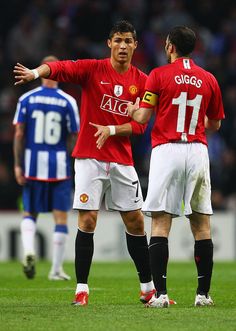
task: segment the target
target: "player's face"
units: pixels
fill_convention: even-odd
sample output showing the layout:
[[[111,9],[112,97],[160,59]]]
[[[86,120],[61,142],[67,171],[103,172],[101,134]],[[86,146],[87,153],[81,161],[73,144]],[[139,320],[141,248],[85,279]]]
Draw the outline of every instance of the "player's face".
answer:
[[[169,37],[167,37],[165,45],[165,51],[167,59],[167,62],[170,63],[171,63],[171,51],[170,53],[171,47],[171,43],[169,39]]]
[[[133,37],[131,32],[128,32],[124,33],[115,33],[112,39],[108,39],[108,47],[111,48],[111,58],[115,61],[121,64],[128,63],[130,63],[135,49],[136,49],[137,45],[137,41],[135,41]]]

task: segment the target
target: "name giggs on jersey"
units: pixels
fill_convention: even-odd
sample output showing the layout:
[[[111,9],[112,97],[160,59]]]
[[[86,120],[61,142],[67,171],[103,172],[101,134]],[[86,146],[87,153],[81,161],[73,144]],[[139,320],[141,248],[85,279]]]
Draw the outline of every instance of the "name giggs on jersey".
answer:
[[[123,116],[128,116],[127,105],[130,101],[122,100],[106,94],[104,94],[103,97],[100,107],[103,110],[114,113],[115,114]]]
[[[187,84],[194,85],[198,88],[200,88],[202,84],[202,80],[197,78],[196,76],[182,75],[178,75],[174,77],[176,83],[179,84]]]

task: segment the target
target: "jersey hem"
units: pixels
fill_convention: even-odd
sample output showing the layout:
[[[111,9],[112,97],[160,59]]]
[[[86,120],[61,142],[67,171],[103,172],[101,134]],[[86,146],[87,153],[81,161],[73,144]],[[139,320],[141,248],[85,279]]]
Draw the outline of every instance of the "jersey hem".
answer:
[[[156,143],[152,145],[152,148],[154,148],[161,145],[166,144],[172,143],[175,144],[177,143],[182,144],[199,143],[204,144],[202,145],[208,146],[207,142],[205,142],[197,140],[190,141],[184,142],[180,140],[172,140],[168,141],[165,141]]]
[[[94,157],[82,156],[78,156],[72,155],[73,158],[78,159],[92,159],[98,161],[110,163],[115,163],[127,166],[134,166],[134,163],[132,162],[122,163],[114,159],[115,160],[108,159],[110,160],[106,159],[102,159]]]
[[[26,179],[31,180],[37,181],[48,182],[56,182],[68,180],[72,177],[67,177],[60,179],[62,178],[58,179],[55,178],[51,179],[42,179],[35,177],[25,177]]]

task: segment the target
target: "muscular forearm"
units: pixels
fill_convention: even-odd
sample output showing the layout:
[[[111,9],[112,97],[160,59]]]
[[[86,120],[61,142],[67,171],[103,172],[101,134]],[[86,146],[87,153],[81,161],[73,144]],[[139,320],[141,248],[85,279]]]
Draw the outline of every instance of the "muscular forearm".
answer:
[[[104,144],[109,137],[112,136],[116,135],[123,136],[128,136],[132,134],[132,126],[130,123],[126,123],[121,125],[111,125],[105,126],[89,122],[91,123],[88,123],[97,129],[97,130],[94,135],[96,138],[97,136],[96,144],[98,149],[101,149]]]
[[[145,108],[141,107],[140,109],[140,98],[138,97],[135,102],[134,104],[130,103],[129,102],[127,108],[129,116],[131,116],[133,120],[137,122],[137,123],[144,124],[148,122],[151,117],[153,110],[153,108]]]
[[[132,127],[130,123],[126,123],[121,125],[116,125],[115,128],[115,135],[124,136],[128,136],[132,134]]]
[[[25,145],[24,132],[24,124],[17,124],[15,128],[15,131],[13,145],[14,161],[14,165],[20,167],[22,167],[23,157]]]
[[[135,121],[139,123],[144,124],[148,122],[152,114],[152,109],[144,108],[139,108],[139,109],[133,112],[132,117]]]
[[[13,148],[14,154],[14,166],[17,166],[22,167],[22,163],[24,150],[24,140],[17,137],[15,137],[14,140]]]
[[[23,167],[22,162],[23,164],[24,144],[25,146],[24,141],[23,127],[20,125],[16,127],[16,128],[13,145],[14,159],[14,171],[16,180],[19,185],[24,185],[26,182],[23,171]]]
[[[50,68],[47,64],[43,64],[36,68],[37,72],[38,70],[39,77],[44,78],[48,78],[50,74]]]
[[[215,131],[219,130],[220,126],[221,126],[221,121],[219,120],[211,120],[207,118],[209,117],[205,116],[205,128],[210,131]]]

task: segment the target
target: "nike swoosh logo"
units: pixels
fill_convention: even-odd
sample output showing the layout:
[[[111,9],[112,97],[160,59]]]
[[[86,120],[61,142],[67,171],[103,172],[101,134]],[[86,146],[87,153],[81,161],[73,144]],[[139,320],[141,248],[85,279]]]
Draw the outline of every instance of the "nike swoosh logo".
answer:
[[[206,277],[203,275],[203,276],[199,276],[197,277],[198,279]]]
[[[136,203],[140,201],[140,199],[138,199],[134,201]]]
[[[166,279],[168,277],[163,275],[162,274],[162,278]]]
[[[102,81],[100,82],[102,85],[107,84],[111,84],[108,82]]]

